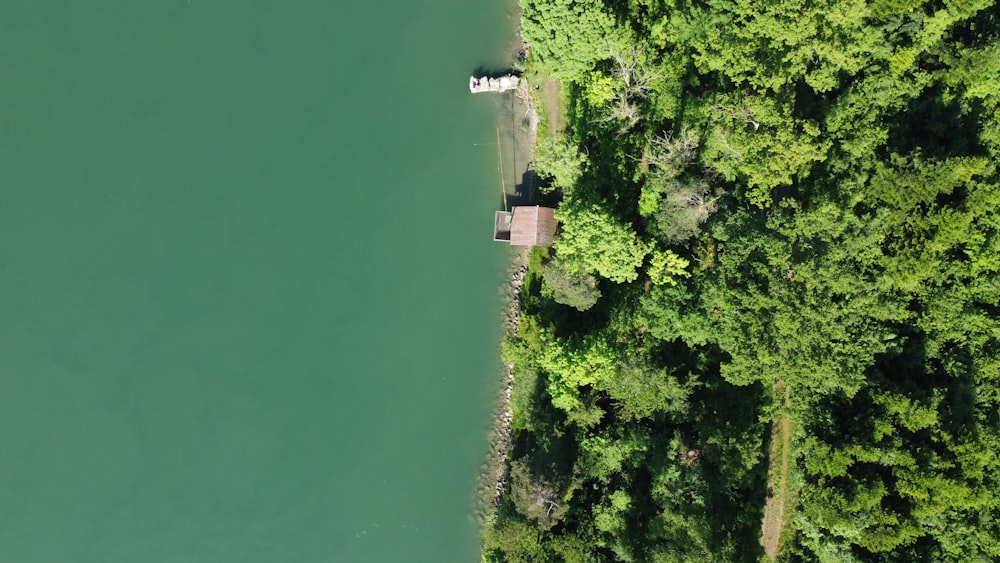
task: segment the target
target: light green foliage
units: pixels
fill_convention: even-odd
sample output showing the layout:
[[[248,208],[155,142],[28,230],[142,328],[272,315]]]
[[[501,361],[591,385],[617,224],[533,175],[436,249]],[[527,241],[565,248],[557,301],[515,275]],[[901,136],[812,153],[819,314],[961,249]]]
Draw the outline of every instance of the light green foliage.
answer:
[[[635,420],[666,414],[677,417],[686,413],[688,399],[694,383],[681,383],[676,376],[668,374],[664,368],[651,365],[643,359],[624,363],[612,377],[603,383],[603,388],[615,402],[616,409],[622,418]]]
[[[604,479],[620,471],[628,453],[626,449],[627,443],[623,441],[613,440],[604,436],[590,436],[580,440],[580,451],[578,464],[585,476],[598,479]]]
[[[948,29],[958,22],[973,16],[979,11],[993,4],[990,0],[945,0],[943,9],[937,10],[928,17],[923,18],[921,27],[914,38],[914,45],[920,52],[931,50],[943,39]]]
[[[716,335],[712,333],[711,321],[705,316],[695,295],[692,295],[684,284],[653,286],[642,301],[641,317],[648,326],[650,334],[662,341],[671,341],[680,339],[694,346],[701,346],[715,339]]]
[[[638,276],[638,271],[649,249],[648,244],[639,239],[632,229],[599,206],[581,206],[564,204],[557,212],[557,217],[562,224],[562,231],[554,246],[558,258],[564,262],[568,271],[576,275],[583,275],[593,272],[611,281],[620,283],[634,281]]]
[[[872,15],[883,19],[915,12],[923,5],[927,3],[927,0],[877,0],[869,4],[869,9]]]
[[[688,277],[691,274],[685,269],[689,266],[689,261],[668,250],[653,248],[651,252],[649,271],[650,279],[652,283],[657,285],[668,284],[675,285],[678,278]]]
[[[717,125],[706,142],[706,158],[712,165],[731,179],[738,179],[748,185],[744,196],[753,205],[764,208],[771,204],[771,189],[789,185],[808,176],[812,165],[825,160],[831,143],[822,137],[820,128],[813,122],[792,117],[791,105],[774,99],[738,95],[725,97],[712,107]]]
[[[599,72],[591,72],[585,86],[584,94],[585,98],[590,105],[597,107],[608,105],[615,99],[615,82],[612,77]]]
[[[992,43],[977,48],[967,47],[948,52],[945,56],[949,69],[943,76],[943,82],[962,97],[980,100],[993,100],[993,108],[1000,97],[1000,43]]]
[[[647,180],[642,189],[638,203],[638,209],[640,214],[645,217],[651,216],[658,210],[663,194],[664,189],[662,180],[658,181],[653,181]]]
[[[624,516],[624,512],[628,509],[631,503],[631,498],[625,491],[619,490],[612,493],[608,496],[608,503],[595,507],[594,514],[595,527],[602,532],[614,535],[620,534],[624,529],[626,524]]]
[[[523,367],[515,370],[515,381],[512,390],[510,401],[510,407],[512,416],[511,429],[515,431],[535,429],[535,422],[533,415],[537,407],[536,403],[537,399],[535,393],[538,377],[537,370],[530,368]]]
[[[548,389],[555,406],[566,411],[576,410],[584,406],[580,396],[580,387],[597,385],[599,382],[611,380],[614,376],[617,366],[616,354],[612,346],[597,334],[579,343],[575,343],[557,339],[549,342],[539,358],[540,367],[549,375]]]
[[[884,217],[886,255],[883,260],[887,274],[895,286],[904,291],[917,292],[928,280],[939,276],[942,259],[953,249],[965,246],[971,233],[975,237],[974,221],[981,210],[938,204],[937,200],[943,196],[949,196],[959,189],[971,190],[973,178],[983,173],[989,162],[983,158],[960,157],[937,161],[925,161],[918,155],[911,158],[904,158],[893,154],[889,165],[879,165],[871,182],[870,190],[875,198],[888,205],[889,211]]]
[[[566,81],[578,81],[590,72],[596,62],[607,57],[611,45],[624,39],[626,31],[617,27],[612,16],[605,11],[603,3],[597,0],[521,0],[522,13],[522,34],[532,46],[532,53],[549,73]]]
[[[941,162],[923,160],[919,154],[911,157],[902,157],[896,154],[892,154],[888,163],[879,163],[876,168],[875,176],[871,179],[871,191],[873,195],[899,212],[902,217],[911,214],[917,205],[929,206],[939,194],[951,194],[955,189],[968,183],[973,177],[982,173],[989,163],[986,158],[963,157],[951,158]]]
[[[518,327],[518,337],[524,344],[530,352],[537,354],[543,351],[545,344],[545,340],[550,336],[550,331],[541,325],[537,317],[526,315],[522,313],[519,320]]]
[[[538,174],[549,180],[550,184],[545,187],[544,191],[550,192],[556,189],[571,191],[582,173],[585,158],[576,145],[563,138],[556,140],[547,138],[538,140],[535,165]]]
[[[747,85],[760,90],[776,90],[800,80],[819,92],[828,92],[837,86],[839,75],[856,73],[862,69],[871,56],[879,53],[878,36],[865,29],[866,4],[861,0],[843,0],[819,3],[794,0],[764,4],[747,0],[733,2],[710,2],[707,6],[691,5],[687,18],[675,18],[676,33],[695,49],[695,60],[702,72],[720,72],[738,86]]]

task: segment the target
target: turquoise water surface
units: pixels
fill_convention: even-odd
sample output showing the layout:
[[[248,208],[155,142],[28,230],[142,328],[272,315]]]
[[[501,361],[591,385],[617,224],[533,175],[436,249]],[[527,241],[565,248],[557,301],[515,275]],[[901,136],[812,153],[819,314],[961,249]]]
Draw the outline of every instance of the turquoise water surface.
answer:
[[[97,561],[468,561],[478,559],[476,527],[470,516],[473,484],[482,457],[497,380],[498,296],[507,250],[489,240],[496,198],[496,151],[480,144],[496,138],[491,102],[466,90],[470,70],[504,61],[512,3],[483,0],[389,0],[373,4],[308,1],[185,0],[150,2],[96,0],[56,2],[7,1],[0,5],[0,315],[0,561]]]

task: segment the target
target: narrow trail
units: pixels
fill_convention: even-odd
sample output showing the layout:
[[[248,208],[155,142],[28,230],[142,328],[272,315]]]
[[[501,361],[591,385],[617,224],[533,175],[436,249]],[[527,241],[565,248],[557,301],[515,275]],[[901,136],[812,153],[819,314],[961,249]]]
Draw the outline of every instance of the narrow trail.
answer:
[[[767,556],[773,561],[777,558],[781,534],[784,527],[785,510],[788,494],[788,476],[790,467],[792,426],[790,417],[786,415],[773,422],[769,457],[768,480],[768,496],[764,509],[761,542]],[[787,407],[789,399],[789,391],[785,388],[784,401]],[[774,387],[776,392],[780,392],[780,383]]]

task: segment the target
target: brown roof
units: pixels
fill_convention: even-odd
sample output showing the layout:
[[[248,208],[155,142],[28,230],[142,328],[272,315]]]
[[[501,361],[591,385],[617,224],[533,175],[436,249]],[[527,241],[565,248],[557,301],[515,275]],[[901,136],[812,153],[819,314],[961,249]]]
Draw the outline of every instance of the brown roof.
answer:
[[[536,246],[551,246],[555,237],[557,222],[554,216],[555,209],[537,206],[515,206],[512,210],[512,217],[510,225],[510,245]]]

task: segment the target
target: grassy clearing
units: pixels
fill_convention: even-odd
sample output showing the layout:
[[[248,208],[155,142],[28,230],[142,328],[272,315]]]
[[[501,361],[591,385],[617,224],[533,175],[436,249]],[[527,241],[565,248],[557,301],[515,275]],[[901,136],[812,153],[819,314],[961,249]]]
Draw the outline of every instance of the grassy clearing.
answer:
[[[564,105],[561,95],[561,88],[559,83],[555,78],[547,77],[540,85],[540,97],[541,105],[544,109],[547,127],[547,130],[554,140],[562,131],[565,125]]]
[[[565,114],[565,104],[559,82],[553,77],[546,74],[536,66],[531,64],[525,71],[529,84],[529,94],[539,120],[538,127],[538,137],[555,141],[566,125]]]

